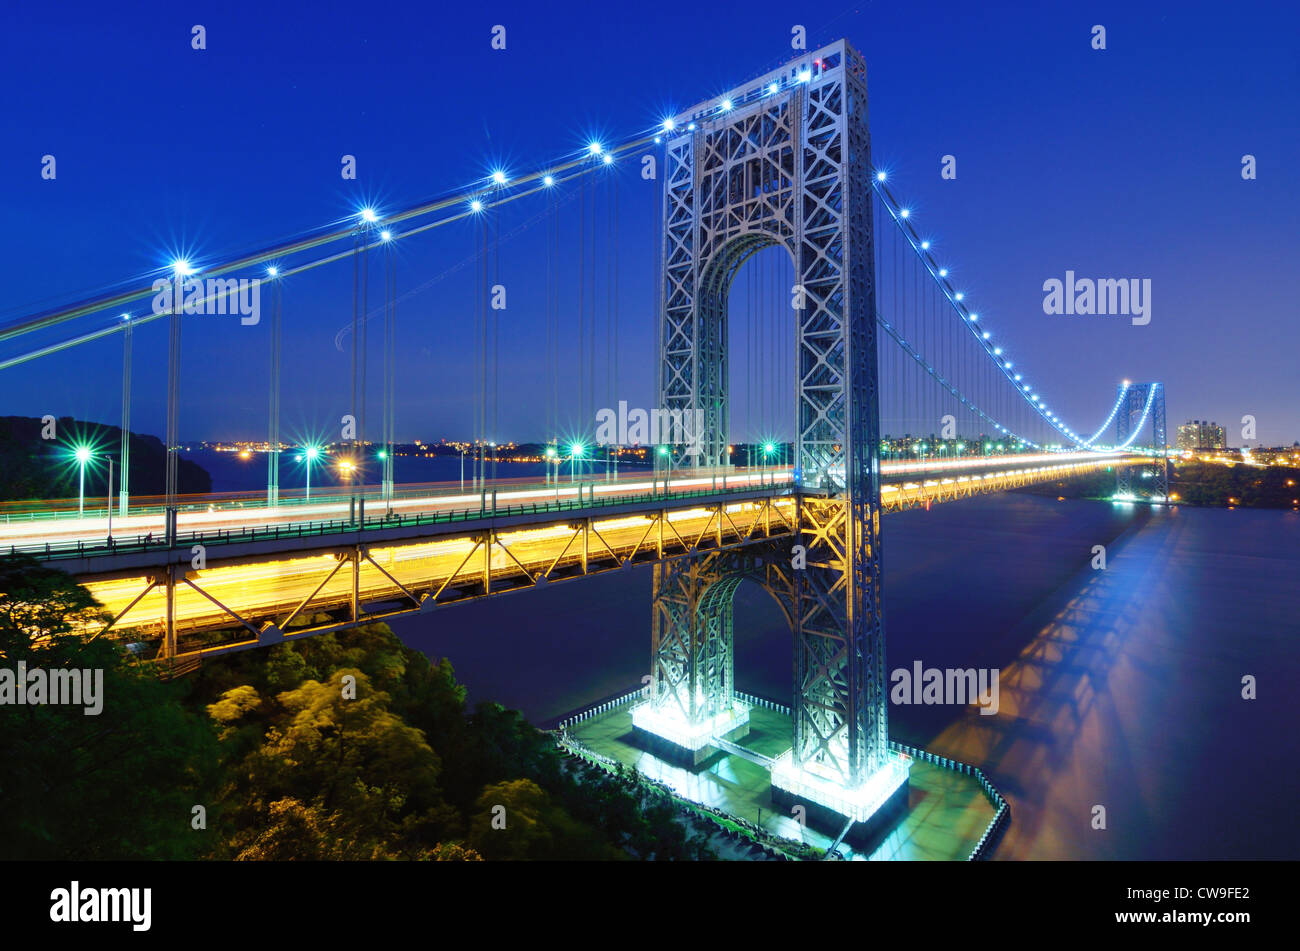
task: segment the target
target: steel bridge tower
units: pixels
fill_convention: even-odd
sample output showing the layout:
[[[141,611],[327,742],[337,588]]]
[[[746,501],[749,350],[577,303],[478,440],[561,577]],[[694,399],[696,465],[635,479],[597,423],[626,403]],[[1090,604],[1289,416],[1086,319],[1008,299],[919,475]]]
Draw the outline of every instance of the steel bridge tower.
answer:
[[[1151,421],[1155,454],[1150,471],[1153,481],[1152,500],[1167,504],[1169,491],[1165,392],[1162,382],[1126,383],[1120,386],[1118,398],[1119,406],[1116,416],[1116,446],[1123,446],[1144,427],[1148,415]],[[1132,477],[1134,466],[1121,466],[1116,469],[1116,494],[1121,497],[1133,497]]]
[[[655,567],[650,699],[633,714],[637,726],[695,751],[711,737],[742,735],[748,714],[734,701],[731,602],[739,571],[755,575],[785,608],[794,633],[793,748],[773,766],[773,786],[863,819],[903,786],[907,771],[888,750],[881,585],[879,421],[871,169],[866,72],[862,57],[843,39],[666,121],[657,391],[661,408],[703,421],[695,455],[684,445],[670,445],[667,463],[674,468],[728,464],[728,294],[733,278],[746,259],[768,246],[784,247],[794,264],[796,420],[795,473],[802,557],[783,546],[746,559],[695,554]]]

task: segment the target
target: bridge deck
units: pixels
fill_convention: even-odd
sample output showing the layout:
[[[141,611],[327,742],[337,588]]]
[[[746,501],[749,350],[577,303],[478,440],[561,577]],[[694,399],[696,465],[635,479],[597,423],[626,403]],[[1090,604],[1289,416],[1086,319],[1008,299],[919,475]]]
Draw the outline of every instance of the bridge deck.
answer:
[[[146,538],[105,540],[18,535],[11,523],[7,538],[28,538],[24,548],[80,577],[121,628],[135,629],[145,639],[166,638],[169,601],[173,644],[162,649],[165,656],[203,655],[247,648],[473,599],[689,554],[793,537],[797,533],[799,496],[813,493],[795,487],[789,469],[742,473],[726,469],[662,481],[639,476],[608,483],[511,487],[496,492],[494,509],[486,492],[476,497],[480,507],[465,509],[465,496],[411,498],[412,507],[352,523],[346,518],[301,522],[302,511],[263,510],[267,515],[234,529],[219,523],[250,511],[198,513],[174,545]],[[885,511],[944,502],[1072,475],[1104,466],[1145,462],[1145,458],[1080,454],[899,464],[887,471],[881,499]],[[67,521],[73,534],[94,528]],[[203,546],[201,563],[195,566],[195,545]],[[327,512],[341,502],[322,502]],[[216,526],[201,517],[215,514]]]

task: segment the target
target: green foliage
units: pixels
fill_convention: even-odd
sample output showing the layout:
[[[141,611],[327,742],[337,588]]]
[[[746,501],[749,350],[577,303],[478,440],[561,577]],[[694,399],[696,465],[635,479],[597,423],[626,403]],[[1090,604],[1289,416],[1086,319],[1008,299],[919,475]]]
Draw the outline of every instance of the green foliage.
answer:
[[[625,858],[624,854],[605,841],[596,830],[576,820],[552,801],[546,791],[529,779],[518,779],[488,785],[476,801],[469,838],[469,844],[485,858],[501,860],[551,859],[572,860],[605,860]]]
[[[413,858],[434,860],[529,859],[698,858],[710,854],[681,824],[674,808],[641,787],[630,774],[617,776],[567,762],[550,739],[516,712],[488,702],[467,713],[465,692],[447,659],[433,664],[419,652],[405,647],[385,625],[376,624],[226,657],[206,665],[196,677],[193,697],[220,731],[226,780],[220,796],[225,856],[244,859]],[[506,806],[506,829],[492,828],[492,805]],[[356,699],[344,699],[345,676],[355,677]]]
[[[1220,464],[1193,462],[1179,462],[1171,479],[1171,493],[1177,493],[1179,502],[1205,506],[1234,506],[1268,508],[1293,508],[1300,497],[1300,469],[1283,466],[1269,466],[1265,468],[1242,465],[1229,466]]]
[[[209,802],[217,760],[217,740],[210,722],[180,704],[181,686],[161,682],[150,665],[138,665],[107,638],[88,641],[78,632],[80,623],[102,624],[102,615],[91,596],[68,576],[25,559],[0,561],[0,666],[15,671],[20,660],[30,669],[100,671],[102,709],[98,715],[86,715],[84,706],[44,704],[0,707],[0,857],[8,859],[178,859],[200,857],[212,844],[208,833],[191,829],[191,807]]]
[[[89,594],[67,575],[25,559],[0,561],[0,667],[102,670],[104,703],[99,716],[85,716],[83,706],[32,705],[0,707],[0,857],[29,859],[214,858],[245,860],[419,860],[697,858],[711,855],[669,802],[646,789],[631,771],[613,775],[562,756],[550,738],[501,705],[483,702],[471,713],[448,660],[434,663],[401,643],[385,625],[374,625],[217,658],[186,679],[164,683],[150,663],[140,663],[106,637],[86,639],[108,619]],[[193,829],[190,819],[197,804],[206,810],[206,829]]]

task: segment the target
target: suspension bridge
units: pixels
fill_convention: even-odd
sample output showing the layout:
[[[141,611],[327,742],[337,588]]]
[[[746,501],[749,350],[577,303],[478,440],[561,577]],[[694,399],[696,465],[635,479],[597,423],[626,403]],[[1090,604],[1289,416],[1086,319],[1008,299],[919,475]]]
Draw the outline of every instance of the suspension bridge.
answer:
[[[959,289],[871,156],[865,62],[840,40],[615,142],[592,141],[520,175],[497,169],[469,188],[400,210],[361,208],[352,220],[221,262],[173,261],[159,282],[118,290],[0,326],[0,370],[121,337],[124,381],[116,503],[11,510],[0,528],[0,549],[59,565],[83,581],[113,618],[104,630],[156,645],[160,659],[175,664],[606,572],[652,566],[650,690],[632,715],[636,727],[692,755],[743,735],[747,712],[733,685],[732,597],[742,579],[757,580],[778,602],[795,638],[791,749],[771,761],[773,787],[863,822],[905,788],[908,767],[887,742],[881,516],[1113,468],[1120,496],[1133,498],[1133,471],[1153,473],[1152,502],[1167,496],[1164,390],[1159,382],[1121,382],[1088,427],[1077,431],[1062,419]],[[476,389],[468,482],[410,484],[395,479],[398,318],[398,247],[434,232],[459,231],[470,253],[451,270],[474,268]],[[258,339],[267,368],[267,491],[195,497],[178,492],[183,382],[206,367],[184,364],[181,343],[187,316],[230,305],[250,287],[270,295],[270,320]],[[323,446],[285,444],[281,430],[282,333],[295,288],[329,268],[352,270],[352,320],[338,338],[351,352],[351,378],[335,452],[358,472],[354,485],[281,492],[280,463],[289,457],[310,468]],[[534,397],[548,407],[540,476],[500,479],[500,344],[494,297],[501,291],[500,246],[542,232],[546,265],[544,382]],[[620,273],[653,267],[658,299],[639,308],[656,322],[655,411],[685,426],[646,438],[647,464],[634,464],[595,431],[599,405],[616,406],[620,392]],[[167,325],[166,494],[133,500],[128,482],[133,338],[155,321]],[[655,183],[656,260],[620,260],[620,177],[649,168]],[[379,389],[379,438],[368,438],[367,408]],[[732,461],[739,435],[753,447],[744,466]],[[367,340],[370,323],[383,329],[377,354]],[[448,273],[414,276],[426,291]]]

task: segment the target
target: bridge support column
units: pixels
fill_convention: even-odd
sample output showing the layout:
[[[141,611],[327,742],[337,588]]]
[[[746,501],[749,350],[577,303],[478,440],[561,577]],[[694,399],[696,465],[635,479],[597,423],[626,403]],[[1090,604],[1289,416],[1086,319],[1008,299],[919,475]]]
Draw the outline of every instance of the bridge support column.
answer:
[[[888,749],[883,624],[880,594],[878,505],[866,521],[854,517],[852,499],[805,496],[800,499],[800,530],[806,565],[794,573],[794,659],[793,748],[777,758],[772,768],[773,799],[781,804],[811,803],[822,811],[869,824],[886,820],[907,797],[907,762]]]
[[[1149,499],[1154,503],[1167,504],[1169,493],[1167,432],[1164,384],[1157,382],[1121,384],[1120,403],[1116,413],[1116,446],[1125,446],[1134,434],[1135,425],[1139,431],[1150,417],[1155,455],[1150,467],[1143,467],[1145,477],[1153,480]],[[1133,465],[1116,468],[1116,497],[1123,500],[1137,500],[1133,486]]]
[[[168,564],[162,577],[155,576],[155,583],[163,585],[165,593],[165,610],[163,636],[159,659],[165,663],[172,663],[177,653],[176,606],[176,584],[178,571],[183,571],[184,567]]]
[[[732,92],[733,108],[719,113],[713,100],[678,115],[665,138],[663,237],[660,259],[659,405],[698,422],[700,455],[688,456],[683,445],[671,445],[663,476],[692,462],[715,467],[726,461],[730,379],[726,352],[728,295],[737,270],[750,255],[770,245],[786,247],[794,266],[795,349],[795,484],[805,495],[799,529],[809,537],[807,567],[797,571],[793,748],[773,766],[772,786],[858,820],[894,797],[906,779],[906,767],[888,752],[883,661],[884,627],[881,609],[879,411],[871,166],[865,61],[843,40]],[[706,637],[692,615],[689,582],[680,596],[656,577],[656,616],[678,619],[656,634],[654,700],[696,727],[711,710],[701,704],[722,692],[708,681]],[[758,484],[774,484],[774,472],[764,467]]]
[[[652,667],[649,698],[632,709],[633,723],[639,735],[659,752],[697,766],[717,751],[709,742],[714,738],[735,739],[748,734],[748,708],[734,697],[734,644],[731,596],[741,576],[725,578],[716,552],[674,559],[654,566],[652,622]]]

